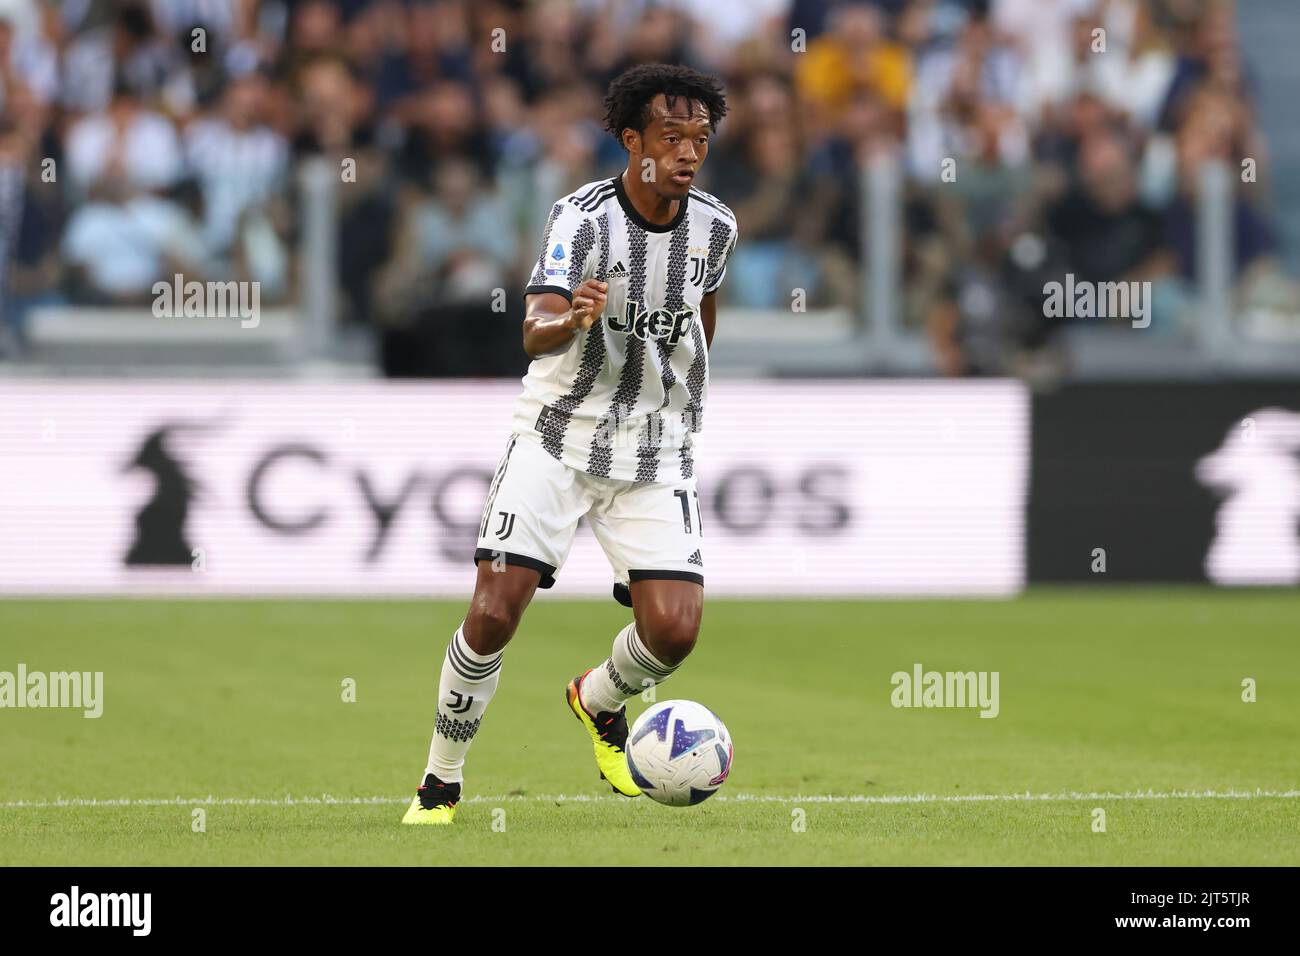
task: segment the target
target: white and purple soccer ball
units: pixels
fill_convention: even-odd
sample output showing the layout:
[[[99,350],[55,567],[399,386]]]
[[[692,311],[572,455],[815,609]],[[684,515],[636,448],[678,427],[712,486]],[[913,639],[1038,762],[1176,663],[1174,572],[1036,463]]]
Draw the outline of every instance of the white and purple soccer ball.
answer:
[[[730,772],[733,756],[732,740],[726,727],[713,711],[694,701],[671,700],[654,704],[638,717],[630,732],[626,755],[631,776],[644,793],[654,801],[668,806],[687,806],[699,803],[716,793]]]

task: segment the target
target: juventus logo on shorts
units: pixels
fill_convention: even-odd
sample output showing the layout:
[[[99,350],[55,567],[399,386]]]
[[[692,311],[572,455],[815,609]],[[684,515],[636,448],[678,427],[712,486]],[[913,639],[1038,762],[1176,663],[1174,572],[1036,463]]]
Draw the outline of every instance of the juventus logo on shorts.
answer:
[[[515,519],[515,513],[510,513],[503,511],[497,513],[502,516],[501,525],[496,529],[495,533],[499,540],[504,540],[508,538],[512,532]]]
[[[462,714],[468,711],[473,704],[474,698],[472,695],[465,697],[457,691],[451,691],[451,696],[456,699],[451,702],[450,712],[456,714]]]
[[[705,258],[700,256],[691,256],[692,269],[692,273],[690,281],[692,285],[702,285],[705,278]]]

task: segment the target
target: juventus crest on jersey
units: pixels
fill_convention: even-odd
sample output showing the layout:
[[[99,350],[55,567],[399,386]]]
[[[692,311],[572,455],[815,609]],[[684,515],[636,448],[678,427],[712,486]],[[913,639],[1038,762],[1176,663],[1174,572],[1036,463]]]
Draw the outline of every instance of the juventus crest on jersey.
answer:
[[[533,360],[523,381],[524,391],[515,405],[514,426],[566,465],[596,476],[637,481],[668,481],[693,475],[692,435],[700,429],[708,382],[708,357],[700,315],[701,298],[720,287],[738,234],[734,214],[713,196],[691,187],[672,222],[660,225],[649,222],[637,212],[626,195],[620,176],[588,184],[553,205],[541,251],[525,293],[554,292],[569,298],[583,281],[592,278],[609,283],[604,314],[562,353]]]

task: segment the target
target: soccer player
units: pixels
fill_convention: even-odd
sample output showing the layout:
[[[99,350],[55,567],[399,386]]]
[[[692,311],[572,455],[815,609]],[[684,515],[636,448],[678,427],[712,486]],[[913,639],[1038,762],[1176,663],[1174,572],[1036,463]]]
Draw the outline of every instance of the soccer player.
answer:
[[[567,704],[590,736],[599,773],[619,794],[639,796],[624,753],[628,736],[625,701],[671,676],[696,644],[703,604],[703,561],[692,435],[699,430],[708,381],[708,351],[716,321],[715,297],[737,238],[736,218],[720,201],[692,186],[727,104],[719,80],[682,66],[642,64],[613,81],[605,101],[605,126],[628,152],[627,167],[619,176],[587,184],[553,205],[537,262],[527,286],[523,346],[532,360],[513,413],[513,430],[488,491],[476,548],[477,580],[470,608],[450,642],[441,671],[435,728],[423,781],[402,823],[449,825],[461,796],[465,756],[498,684],[504,650],[537,588],[551,588],[569,552],[579,519],[586,516],[615,573],[614,597],[633,611],[633,621],[615,635],[609,657],[568,683]]]

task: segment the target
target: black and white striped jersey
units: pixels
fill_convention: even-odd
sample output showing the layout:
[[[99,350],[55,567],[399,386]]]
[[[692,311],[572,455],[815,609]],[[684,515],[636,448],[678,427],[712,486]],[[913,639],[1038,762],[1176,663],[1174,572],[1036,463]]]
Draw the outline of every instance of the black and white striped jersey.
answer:
[[[525,293],[554,292],[569,298],[581,282],[593,277],[609,284],[603,317],[574,340],[566,352],[533,360],[523,381],[524,391],[515,404],[514,427],[566,465],[593,475],[633,481],[669,481],[693,476],[692,434],[700,430],[708,383],[708,357],[700,315],[701,297],[719,289],[738,236],[735,215],[713,196],[691,187],[672,222],[660,226],[643,219],[626,196],[620,176],[588,184],[557,202],[551,210],[541,251]]]

